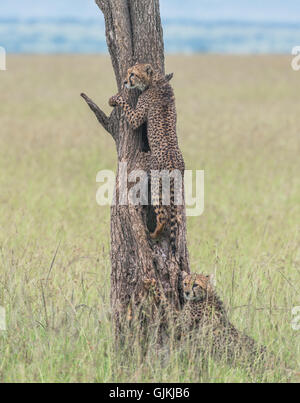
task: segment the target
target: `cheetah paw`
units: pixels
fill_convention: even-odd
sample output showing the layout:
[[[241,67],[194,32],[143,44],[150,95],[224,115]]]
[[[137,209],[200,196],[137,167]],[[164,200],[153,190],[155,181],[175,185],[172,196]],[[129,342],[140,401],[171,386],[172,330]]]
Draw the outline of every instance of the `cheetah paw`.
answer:
[[[109,105],[112,107],[114,107],[118,105],[117,100],[117,96],[115,95],[116,96],[112,96],[109,100]]]

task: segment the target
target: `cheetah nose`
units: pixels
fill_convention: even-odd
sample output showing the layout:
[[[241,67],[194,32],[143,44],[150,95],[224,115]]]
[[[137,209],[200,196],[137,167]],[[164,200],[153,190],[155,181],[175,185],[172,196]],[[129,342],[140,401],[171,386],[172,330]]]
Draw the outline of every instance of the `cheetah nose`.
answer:
[[[190,292],[185,292],[185,295],[188,297],[190,294]]]

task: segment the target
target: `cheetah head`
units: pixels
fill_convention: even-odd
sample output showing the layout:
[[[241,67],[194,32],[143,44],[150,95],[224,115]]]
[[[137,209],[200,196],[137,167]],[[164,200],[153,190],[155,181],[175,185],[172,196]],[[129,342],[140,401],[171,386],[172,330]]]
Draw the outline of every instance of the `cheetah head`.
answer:
[[[190,274],[183,272],[182,276],[183,278],[183,288],[184,298],[188,301],[197,301],[206,300],[209,296],[214,294],[214,279],[212,275],[208,275],[198,274],[194,273]]]
[[[149,64],[136,64],[128,69],[126,78],[124,82],[125,87],[128,89],[134,89],[136,88],[142,91],[144,91],[149,85],[151,81],[154,72],[152,66]]]

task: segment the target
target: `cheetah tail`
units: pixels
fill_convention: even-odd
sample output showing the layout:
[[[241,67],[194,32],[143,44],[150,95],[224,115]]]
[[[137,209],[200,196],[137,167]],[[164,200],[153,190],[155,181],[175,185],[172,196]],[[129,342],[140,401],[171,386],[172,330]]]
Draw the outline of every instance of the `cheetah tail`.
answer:
[[[171,212],[171,216],[170,235],[170,241],[172,253],[174,256],[176,252],[176,240],[177,220],[177,209],[175,205],[174,194],[174,183],[172,180],[170,191],[170,196]]]

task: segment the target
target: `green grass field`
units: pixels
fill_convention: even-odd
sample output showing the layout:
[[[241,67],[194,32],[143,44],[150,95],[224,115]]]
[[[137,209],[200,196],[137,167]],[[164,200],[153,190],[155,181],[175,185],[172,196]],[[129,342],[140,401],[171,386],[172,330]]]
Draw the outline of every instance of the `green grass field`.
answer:
[[[109,113],[108,99],[116,90],[110,60],[103,56],[8,56],[8,70],[0,73],[0,303],[7,311],[7,332],[0,331],[0,382],[247,382],[257,380],[241,370],[210,361],[208,372],[201,373],[197,355],[187,349],[184,358],[175,350],[164,369],[152,350],[142,363],[137,354],[123,360],[114,353],[110,314],[109,208],[97,206],[95,197],[97,189],[96,174],[100,169],[116,169],[116,151],[112,139],[99,125],[79,95],[83,90]],[[173,81],[177,102],[179,140],[188,169],[205,169],[205,210],[202,216],[188,218],[188,238],[192,270],[207,273],[217,272],[217,288],[228,309],[234,324],[271,349],[282,363],[295,370],[300,368],[300,332],[291,328],[292,308],[300,305],[300,250],[299,246],[300,198],[300,142],[299,85],[300,73],[292,71],[289,56],[168,56],[167,71],[175,73]],[[270,382],[286,380],[275,370],[266,372],[261,380]]]

